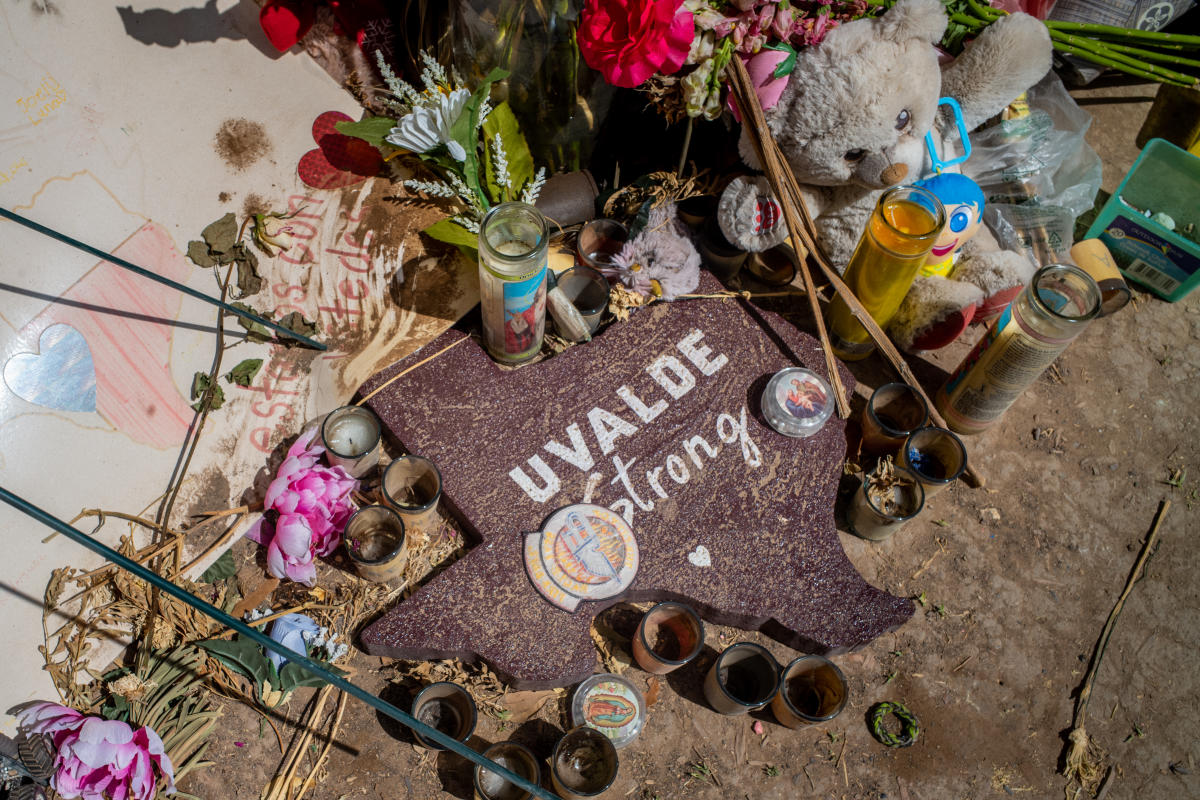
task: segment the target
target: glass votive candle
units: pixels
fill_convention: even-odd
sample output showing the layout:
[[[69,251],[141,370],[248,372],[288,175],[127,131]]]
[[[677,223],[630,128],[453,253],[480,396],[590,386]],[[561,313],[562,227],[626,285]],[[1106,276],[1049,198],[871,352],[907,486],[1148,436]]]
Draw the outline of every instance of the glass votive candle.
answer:
[[[694,610],[684,604],[670,601],[657,604],[644,615],[634,636],[632,649],[635,660],[642,669],[653,674],[666,674],[691,661],[701,650],[704,640],[703,624]]]
[[[911,470],[921,482],[927,499],[957,479],[967,468],[967,452],[960,438],[952,432],[943,428],[928,426],[911,433],[902,446],[900,464]]]
[[[698,250],[705,268],[721,281],[728,281],[737,275],[748,257],[748,253],[729,242],[725,237],[715,216],[708,219],[699,238]]]
[[[780,723],[790,728],[799,728],[807,725],[829,721],[838,716],[846,705],[848,695],[847,684],[841,670],[828,659],[818,655],[807,655],[793,660],[783,670],[780,689],[773,699],[771,705],[773,714]]]
[[[925,494],[920,481],[910,470],[889,464],[885,467],[878,465],[865,475],[850,504],[847,519],[851,532],[863,539],[881,541],[888,538],[923,509]]]
[[[732,645],[720,654],[707,674],[704,685],[704,694],[711,707],[722,715],[739,715],[762,707],[771,701],[779,687],[779,666],[768,650],[760,645],[748,642],[740,642]]]
[[[417,694],[412,707],[412,716],[418,721],[460,742],[466,742],[474,731],[477,721],[477,710],[475,702],[467,690],[455,682],[443,681],[428,685]],[[414,735],[424,747],[436,750],[445,750],[442,746],[425,738],[414,730]]]
[[[373,505],[362,508],[350,517],[343,532],[343,541],[347,554],[357,573],[366,580],[374,582],[384,582],[401,578],[407,565],[407,554],[408,546],[404,523],[397,513],[387,506]]]
[[[784,435],[796,438],[812,436],[820,431],[833,413],[834,405],[831,401],[831,390],[822,377],[805,368],[789,367],[778,372],[770,379],[763,393],[761,404],[763,415],[772,428]]]
[[[352,477],[360,478],[378,464],[381,448],[381,425],[375,414],[363,406],[346,406],[329,413],[321,425],[321,437],[326,450],[326,457],[331,466],[342,466]]]
[[[774,287],[783,287],[791,284],[797,273],[796,257],[794,251],[788,245],[780,245],[765,251],[750,254],[746,263],[746,269],[761,283]]]
[[[487,758],[535,784],[539,784],[541,775],[538,759],[527,747],[515,742],[508,741],[497,743],[486,749],[483,754]],[[477,765],[474,769],[474,787],[476,800],[530,800],[533,793],[516,785],[483,767]]]
[[[612,741],[602,733],[588,726],[578,726],[569,731],[558,741],[551,758],[551,777],[554,790],[565,800],[584,800],[601,796],[614,784],[619,766],[617,751]]]
[[[929,417],[928,405],[916,389],[906,383],[889,383],[875,389],[864,408],[862,418],[862,442],[864,450],[876,454],[897,453],[909,435],[914,431],[926,425]]]
[[[615,258],[629,238],[626,226],[614,219],[600,218],[589,222],[582,227],[577,238],[577,263],[597,270],[612,269],[615,265]]]
[[[385,470],[382,482],[382,493],[386,504],[397,512],[408,528],[425,531],[436,526],[439,520],[437,507],[442,491],[441,473],[430,459],[414,455],[406,455],[393,460]]]
[[[578,265],[563,272],[557,276],[558,287],[577,309],[587,325],[589,333],[595,333],[600,323],[603,313],[609,304],[610,288],[608,281],[601,273],[590,267],[582,265]]]

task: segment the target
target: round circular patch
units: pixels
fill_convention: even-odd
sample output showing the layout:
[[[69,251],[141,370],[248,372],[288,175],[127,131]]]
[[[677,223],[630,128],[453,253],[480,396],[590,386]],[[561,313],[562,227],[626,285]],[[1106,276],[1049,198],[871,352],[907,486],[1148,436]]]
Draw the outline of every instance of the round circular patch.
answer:
[[[588,678],[577,688],[572,701],[572,725],[587,725],[603,733],[612,740],[615,747],[621,748],[635,739],[643,726],[645,717],[645,703],[642,695],[635,685],[625,678],[610,673],[601,673]]]
[[[573,612],[581,600],[594,600],[610,598],[622,592],[630,585],[638,569],[639,553],[633,531],[621,516],[612,510],[592,504],[577,504],[560,509],[549,518],[543,531],[526,535],[525,560],[527,572],[536,589],[555,605]]]

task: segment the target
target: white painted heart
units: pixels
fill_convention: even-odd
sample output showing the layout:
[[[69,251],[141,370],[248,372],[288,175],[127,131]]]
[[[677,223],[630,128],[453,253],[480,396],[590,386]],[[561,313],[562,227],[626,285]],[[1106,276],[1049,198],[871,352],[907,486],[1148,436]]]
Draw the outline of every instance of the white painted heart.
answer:
[[[689,562],[693,565],[699,567],[707,567],[711,566],[711,554],[705,545],[698,545],[694,551],[688,553],[687,557]]]

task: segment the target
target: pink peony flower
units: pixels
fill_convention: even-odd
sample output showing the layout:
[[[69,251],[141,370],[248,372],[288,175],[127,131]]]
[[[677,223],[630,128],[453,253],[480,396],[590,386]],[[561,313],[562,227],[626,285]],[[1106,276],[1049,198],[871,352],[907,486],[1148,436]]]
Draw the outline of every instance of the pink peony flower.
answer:
[[[342,530],[355,509],[350,496],[359,484],[341,466],[330,468],[317,463],[325,447],[313,442],[318,432],[315,428],[302,436],[292,445],[264,497],[265,515],[245,534],[248,538],[267,547],[268,569],[274,577],[291,579],[309,586],[314,585],[316,573],[314,558],[329,556],[340,543]]]
[[[789,57],[789,53],[782,50],[764,49],[745,60],[748,75],[764,110],[772,108],[778,103],[787,84],[790,76],[775,77],[774,73],[777,67]],[[731,93],[726,103],[737,120],[741,122],[741,114]]]
[[[580,51],[589,66],[601,72],[607,82],[618,87],[633,88],[643,83],[657,72],[667,75],[675,73],[684,63],[696,30],[691,11],[680,10],[683,0],[587,0],[576,37]]]
[[[157,734],[147,726],[133,730],[127,723],[84,715],[75,710],[55,703],[41,702],[26,707],[17,714],[21,727],[28,733],[49,736],[54,752],[54,773],[50,782],[57,793],[67,800],[82,798],[86,800],[153,800],[156,792],[157,774],[167,779],[167,793],[175,792],[173,767]]]

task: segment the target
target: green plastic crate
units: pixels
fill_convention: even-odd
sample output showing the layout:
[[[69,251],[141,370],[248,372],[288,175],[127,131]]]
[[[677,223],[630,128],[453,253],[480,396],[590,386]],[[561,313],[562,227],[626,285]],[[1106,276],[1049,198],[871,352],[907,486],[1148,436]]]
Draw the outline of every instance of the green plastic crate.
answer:
[[[1109,199],[1084,238],[1099,238],[1110,251],[1125,277],[1142,285],[1169,302],[1178,301],[1200,284],[1200,245],[1180,234],[1189,222],[1200,232],[1200,158],[1162,139],[1155,138],[1147,144],[1113,196]],[[1145,209],[1165,213],[1175,221],[1176,231],[1171,231],[1138,212]]]

